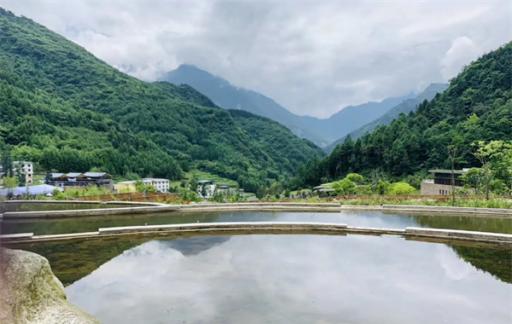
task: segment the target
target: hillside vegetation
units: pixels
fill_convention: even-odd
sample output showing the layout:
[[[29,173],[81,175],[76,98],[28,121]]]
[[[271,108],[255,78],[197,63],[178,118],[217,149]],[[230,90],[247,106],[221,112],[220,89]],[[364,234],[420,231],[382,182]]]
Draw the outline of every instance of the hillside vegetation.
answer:
[[[423,173],[430,168],[451,168],[450,151],[454,153],[455,168],[477,166],[481,164],[474,155],[476,148],[474,144],[479,141],[503,140],[512,141],[512,64],[512,42],[494,51],[485,55],[465,68],[457,77],[452,80],[447,90],[430,101],[422,103],[414,113],[403,114],[387,126],[381,126],[372,132],[354,141],[349,137],[341,144],[325,159],[312,161],[302,170],[297,185],[315,185],[321,182],[339,178],[350,172],[358,172],[368,175],[382,174],[397,178],[417,173]]]
[[[335,147],[345,141],[346,137],[350,136],[354,140],[368,133],[382,125],[387,125],[400,116],[400,114],[407,114],[412,111],[415,111],[422,102],[426,100],[428,101],[434,98],[436,94],[443,92],[448,86],[447,84],[435,83],[431,84],[414,98],[410,98],[400,103],[385,113],[385,114],[369,123],[364,125],[326,147],[325,150],[330,153]]]
[[[217,107],[207,98],[188,86],[177,86],[164,82],[146,83],[124,74],[98,59],[77,45],[26,18],[18,17],[0,8],[0,144],[5,152],[10,150],[15,159],[27,159],[37,162],[44,170],[71,171],[85,171],[96,167],[116,175],[135,173],[141,176],[155,176],[179,179],[185,170],[200,169],[235,180],[245,189],[253,191],[274,179],[294,173],[298,165],[321,155],[321,150],[308,141],[299,139],[283,126],[249,114],[242,117]],[[255,124],[265,131],[255,132]],[[272,137],[275,141],[261,141]]]
[[[165,74],[161,79],[178,85],[186,83],[212,99],[214,103],[223,108],[241,110],[272,119],[287,127],[298,136],[309,140],[322,147],[330,146],[335,147],[331,143],[384,114],[390,109],[412,96],[401,97],[385,99],[379,102],[370,102],[354,106],[348,106],[328,118],[323,119],[307,116],[300,116],[292,113],[272,99],[260,93],[233,85],[228,81],[192,65],[183,64],[176,69]]]

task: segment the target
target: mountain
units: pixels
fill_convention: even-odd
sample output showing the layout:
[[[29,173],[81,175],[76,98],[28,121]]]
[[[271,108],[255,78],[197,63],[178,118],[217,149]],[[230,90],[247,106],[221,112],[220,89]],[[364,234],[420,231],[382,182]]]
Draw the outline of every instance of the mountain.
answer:
[[[378,102],[370,102],[354,106],[348,106],[327,119],[321,119],[310,117],[304,117],[304,124],[311,128],[317,129],[319,134],[325,139],[327,144],[322,145],[322,147],[326,147],[334,141],[349,134],[350,132],[383,115],[390,109],[402,102],[411,98],[412,94],[400,97],[391,97]]]
[[[184,64],[166,74],[160,79],[177,85],[186,84],[191,86],[211,99],[214,103],[223,108],[243,110],[272,119],[284,125],[294,132],[297,136],[309,139],[316,144],[323,147],[342,137],[361,126],[381,116],[399,103],[411,97],[411,95],[383,100],[382,102],[372,102],[356,106],[350,106],[343,109],[329,118],[323,119],[306,116],[300,116],[292,113],[272,99],[254,91],[238,87],[219,77],[192,65]]]
[[[431,84],[415,97],[405,100],[389,110],[380,117],[369,123],[355,130],[348,134],[352,139],[356,139],[382,125],[387,125],[400,116],[400,114],[407,114],[410,112],[415,110],[422,102],[426,100],[428,101],[432,99],[439,93],[443,92],[448,86],[448,84],[442,83],[435,83]],[[334,142],[325,148],[326,152],[331,152],[336,146],[345,141],[346,135],[340,139]]]
[[[14,158],[32,160],[45,170],[82,171],[98,168],[119,176],[135,173],[141,176],[154,176],[179,179],[186,170],[197,169],[217,174],[237,181],[246,190],[253,191],[275,179],[294,174],[299,165],[312,158],[318,158],[324,153],[312,143],[298,138],[286,128],[272,121],[248,113],[241,118],[238,113],[219,108],[206,97],[189,86],[176,86],[165,82],[147,83],[122,73],[98,59],[76,44],[24,17],[18,17],[0,7],[0,149],[10,150]],[[265,132],[255,136],[254,125],[260,125]],[[276,140],[262,143],[262,136]]]
[[[245,89],[232,85],[226,80],[214,75],[195,66],[187,64],[182,64],[176,69],[166,74],[160,79],[177,85],[184,84],[189,85],[207,96],[216,104],[221,107],[228,109],[234,109],[247,111],[257,115],[269,118],[284,125],[294,132],[298,136],[308,139],[319,145],[325,142],[320,135],[316,134],[315,130],[306,130],[302,124],[302,117],[294,114],[290,112],[272,99],[254,91]]]
[[[457,147],[456,168],[478,166],[479,162],[474,157],[472,144],[478,141],[503,140],[508,141],[512,140],[512,50],[512,43],[508,43],[500,48],[483,56],[468,66],[455,78],[450,83],[448,88],[431,101],[420,104],[416,111],[406,115],[402,114],[390,124],[380,127],[354,141],[349,138],[337,147],[327,158],[310,162],[308,166],[300,171],[300,185],[314,185],[324,180],[338,178],[349,172],[359,172],[365,174],[380,172],[395,177],[401,177],[434,168],[450,168],[448,148],[451,144]]]

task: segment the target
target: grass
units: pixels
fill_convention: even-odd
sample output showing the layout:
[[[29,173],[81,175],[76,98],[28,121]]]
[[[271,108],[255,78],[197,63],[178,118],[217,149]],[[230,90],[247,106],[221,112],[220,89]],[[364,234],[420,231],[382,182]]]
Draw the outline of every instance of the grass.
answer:
[[[395,205],[416,205],[439,206],[473,207],[474,208],[503,208],[508,209],[512,208],[512,198],[494,198],[487,200],[477,197],[458,197],[453,205],[451,199],[441,198],[435,198],[418,196],[417,198],[408,196],[409,197],[379,196],[374,196],[372,197],[366,197],[342,199],[335,199],[343,205],[382,205],[386,204]]]
[[[433,197],[417,195],[396,196],[390,195],[353,195],[349,196],[325,197],[312,196],[307,198],[287,199],[268,199],[268,201],[279,202],[279,201],[286,202],[320,203],[335,202],[345,205],[367,205],[371,206],[390,205],[415,205],[438,206],[452,206],[451,198],[447,196],[437,197]],[[488,200],[482,197],[457,197],[454,206],[459,207],[488,208],[495,208],[512,209],[512,197],[494,197]]]

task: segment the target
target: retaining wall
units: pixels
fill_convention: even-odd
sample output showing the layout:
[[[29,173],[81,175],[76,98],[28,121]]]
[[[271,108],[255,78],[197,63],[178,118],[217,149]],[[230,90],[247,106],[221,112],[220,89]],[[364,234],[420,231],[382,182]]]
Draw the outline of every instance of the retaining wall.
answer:
[[[27,233],[4,235],[0,235],[0,239],[3,244],[26,243],[31,243],[92,238],[99,238],[124,235],[136,235],[166,233],[195,233],[224,234],[228,232],[232,234],[242,233],[247,234],[276,233],[276,232],[287,233],[313,234],[317,233],[342,235],[349,234],[384,235],[397,235],[409,238],[425,238],[472,241],[505,244],[512,244],[512,235],[507,234],[439,229],[409,227],[405,229],[352,227],[345,224],[298,222],[230,222],[228,223],[204,223],[182,224],[136,226],[101,228],[95,232],[90,232],[67,234],[45,235],[33,235],[33,233]]]

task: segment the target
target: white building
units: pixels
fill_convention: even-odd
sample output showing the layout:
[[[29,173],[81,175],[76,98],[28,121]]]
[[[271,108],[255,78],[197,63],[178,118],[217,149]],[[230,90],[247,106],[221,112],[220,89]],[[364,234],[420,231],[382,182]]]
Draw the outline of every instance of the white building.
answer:
[[[213,180],[199,180],[197,183],[197,187],[196,189],[198,196],[202,198],[207,199],[213,198],[214,195],[216,191],[217,186]]]
[[[25,181],[24,185],[32,185],[33,183],[33,174],[34,172],[33,167],[33,163],[28,161],[13,161],[12,164],[13,173],[15,176],[19,176],[20,174],[24,176],[24,181]]]
[[[165,193],[169,192],[170,184],[169,180],[168,179],[154,178],[143,178],[142,181],[145,185],[150,185],[154,187],[157,192]]]

